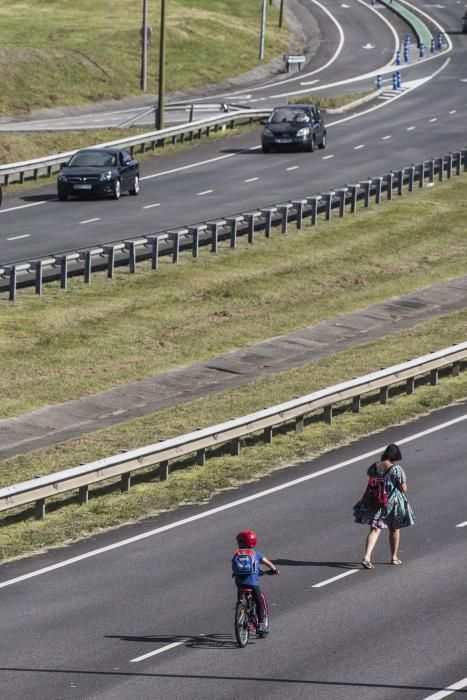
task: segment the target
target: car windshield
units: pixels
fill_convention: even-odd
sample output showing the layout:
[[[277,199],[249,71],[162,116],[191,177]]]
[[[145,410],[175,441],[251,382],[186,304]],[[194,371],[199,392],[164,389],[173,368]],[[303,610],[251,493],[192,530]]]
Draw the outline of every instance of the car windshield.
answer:
[[[75,154],[68,163],[68,167],[110,167],[116,165],[116,156],[110,153],[99,151],[83,151]]]
[[[308,113],[302,109],[297,109],[290,107],[285,108],[281,108],[274,110],[270,118],[270,123],[293,122],[309,122],[310,120]]]

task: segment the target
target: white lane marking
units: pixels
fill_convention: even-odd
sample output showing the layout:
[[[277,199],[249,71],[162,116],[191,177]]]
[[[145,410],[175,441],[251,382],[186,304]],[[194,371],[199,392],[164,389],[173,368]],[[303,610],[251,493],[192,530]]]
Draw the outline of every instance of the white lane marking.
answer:
[[[16,207],[12,207],[0,210],[0,214],[6,213],[7,212],[14,211],[22,209],[40,205],[46,203],[46,201],[38,201],[40,202],[36,202],[29,204],[21,205]]]
[[[330,159],[334,157],[334,155],[330,155],[332,154],[324,156],[322,158],[323,160]]]
[[[382,140],[387,140],[391,138],[391,135],[387,135],[383,137],[382,136]]]
[[[429,119],[429,121],[430,123],[438,121],[437,120],[437,118],[436,117]]]
[[[460,528],[465,527],[467,526],[467,521],[464,522],[459,524],[456,527]]]
[[[455,109],[453,110],[452,110],[448,113],[451,115],[456,113],[458,111]]]
[[[185,644],[185,640],[179,642],[175,642],[153,651],[147,653],[139,657],[130,660],[130,663],[136,663],[140,661],[144,660],[150,657],[157,655],[174,648]]]
[[[161,204],[159,203],[154,203],[156,204],[147,205],[142,208],[144,209],[148,209],[161,206]]]
[[[85,224],[95,222],[100,220],[100,217],[96,217],[88,220],[84,220],[79,222],[81,224]]]
[[[343,573],[331,578],[321,582],[312,586],[314,588],[319,588],[327,585],[345,577],[352,574],[356,573],[361,570],[359,569],[353,569],[346,571]]]
[[[414,126],[410,126],[409,128],[408,126],[406,130],[409,131],[415,130],[417,128]]]
[[[184,166],[179,167],[153,174],[144,176],[140,178],[141,181],[176,173],[186,170],[205,165],[222,160],[233,157],[238,154],[234,153],[230,153],[224,155],[202,161],[197,162],[188,164]],[[251,150],[257,150],[261,147],[259,146],[251,148],[238,152],[241,153],[245,153]]]
[[[208,190],[197,193],[198,196],[203,196],[214,192],[212,191],[214,190],[210,189]]]
[[[12,237],[5,239],[8,241],[12,241],[24,238],[30,237],[30,234],[22,234],[24,235],[20,235]]]
[[[356,146],[355,145],[354,150],[358,150],[364,148],[364,146],[365,145],[361,144]]]
[[[286,168],[286,171],[291,171],[299,168],[301,166],[295,165],[297,166],[293,166]]]
[[[319,80],[321,79],[314,79],[310,81],[302,81],[301,80],[300,85],[310,85],[315,84],[321,81]]]
[[[367,459],[381,453],[385,449],[386,444],[373,450],[299,478],[257,493],[202,512],[167,525],[156,528],[140,534],[88,552],[40,569],[19,576],[0,583],[0,589],[4,588],[9,586],[93,557],[128,545],[185,525],[217,514],[298,485],[353,464]],[[457,424],[467,420],[467,413],[459,417],[407,437],[396,441],[399,445],[408,443]]]
[[[247,183],[248,183],[256,181],[260,178],[258,177],[251,177],[253,178],[245,179],[244,182]]]
[[[467,685],[467,678],[465,678],[460,681],[451,685],[443,690],[436,693],[423,699],[426,700],[441,700],[447,697],[452,694],[456,691],[465,688]]]

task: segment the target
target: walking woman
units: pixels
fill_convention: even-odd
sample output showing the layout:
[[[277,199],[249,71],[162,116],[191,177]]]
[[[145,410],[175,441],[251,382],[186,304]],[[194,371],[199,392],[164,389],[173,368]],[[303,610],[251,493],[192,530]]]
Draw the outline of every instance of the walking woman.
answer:
[[[402,564],[399,558],[400,529],[414,524],[413,512],[407,499],[407,480],[403,469],[398,463],[402,457],[399,447],[391,443],[384,451],[379,462],[372,464],[367,471],[369,481],[367,489],[363,497],[353,508],[356,523],[370,525],[370,530],[366,540],[366,546],[362,566],[367,569],[374,569],[371,561],[372,553],[382,529],[388,529],[391,554],[391,564],[396,565]]]

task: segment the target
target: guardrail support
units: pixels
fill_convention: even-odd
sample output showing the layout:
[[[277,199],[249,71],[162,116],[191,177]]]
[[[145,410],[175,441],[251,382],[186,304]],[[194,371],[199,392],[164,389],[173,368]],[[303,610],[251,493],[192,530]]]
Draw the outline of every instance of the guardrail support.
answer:
[[[467,149],[464,149],[463,152],[463,158],[464,168],[464,172],[467,172]]]
[[[169,462],[170,461],[166,460],[160,463],[160,480],[163,481],[167,480],[169,476],[170,471],[169,468]]]
[[[206,451],[203,447],[203,449],[198,450],[196,454],[196,464],[199,466],[203,466],[205,465],[206,457]]]
[[[243,216],[235,216],[233,217],[228,217],[226,220],[227,225],[230,227],[230,248],[235,250],[237,246],[238,224],[243,221]]]
[[[250,213],[244,213],[244,217],[247,223],[248,243],[253,245],[254,241],[255,223],[255,219],[258,214],[259,213],[254,212]]]
[[[368,208],[370,204],[370,199],[371,181],[366,180],[368,181],[363,181],[359,183],[359,187],[364,190],[364,208]]]
[[[452,376],[455,377],[459,376],[460,372],[460,362],[454,362],[452,366]]]
[[[453,155],[454,154],[450,153],[447,155],[446,166],[446,174],[448,179],[451,179],[452,175],[453,163]]]
[[[406,394],[409,395],[413,394],[415,390],[415,378],[411,377],[406,380]]]
[[[441,183],[444,179],[444,158],[445,157],[441,156],[438,159],[438,178]]]
[[[439,373],[438,369],[432,369],[430,373],[430,385],[433,386],[437,386],[438,384]]]
[[[130,491],[131,483],[131,474],[132,473],[128,472],[121,475],[121,482],[120,489],[122,493],[124,492],[128,492]]]
[[[328,191],[330,192],[322,193],[321,195],[325,202],[325,220],[329,221],[330,219],[331,221],[332,207],[332,202],[334,195],[334,191]]]
[[[32,261],[31,267],[35,270],[35,295],[42,295],[43,287],[43,260]]]
[[[333,420],[333,406],[331,405],[324,408],[324,419],[327,424],[331,425]]]
[[[282,218],[281,223],[281,234],[287,234],[288,226],[288,212],[292,205],[289,203],[285,204],[277,206],[277,211],[280,213]]]
[[[383,178],[380,176],[373,178],[373,183],[375,186],[375,204],[379,205],[381,203],[382,183]]]
[[[104,252],[107,256],[107,278],[112,279],[114,275],[115,255],[115,247],[112,245],[107,245],[103,247]]]
[[[218,231],[220,223],[218,222],[208,222],[207,227],[211,234],[211,253],[218,253]]]
[[[45,516],[46,511],[45,502],[45,498],[41,498],[35,501],[35,516],[36,520],[40,520],[44,518]]]
[[[352,214],[356,213],[358,196],[359,184],[351,184],[347,186],[349,191],[350,191],[350,213]]]
[[[192,236],[192,257],[196,259],[199,255],[199,238],[201,227],[199,226],[188,227],[188,235]],[[204,229],[206,228],[204,225]]]
[[[158,270],[159,266],[159,237],[156,235],[150,235],[145,238],[151,246],[151,270]]]
[[[430,183],[433,183],[434,181],[435,166],[435,162],[434,159],[430,159],[429,164],[429,179]]]
[[[381,387],[380,392],[380,398],[379,400],[381,404],[385,404],[388,402],[389,394],[389,389],[386,385],[386,387]]]
[[[88,485],[84,485],[84,486],[79,487],[78,500],[79,505],[84,505],[88,503],[89,499],[89,489]]]
[[[261,214],[264,219],[265,223],[265,237],[268,238],[270,237],[272,225],[272,218],[273,214],[277,211],[277,207],[268,207],[270,208],[261,209]]]
[[[230,450],[231,456],[239,456],[240,454],[240,440],[239,438],[235,438],[230,441]]]
[[[391,201],[393,197],[393,173],[391,172],[386,175],[387,196],[387,201]]]
[[[339,218],[343,218],[345,214],[346,196],[348,190],[346,186],[337,190],[336,191],[336,196],[338,197],[339,201]]]
[[[84,282],[89,285],[91,281],[92,271],[92,260],[91,251],[87,250],[79,253],[79,259],[84,260]]]
[[[125,248],[128,252],[128,256],[129,272],[133,275],[136,271],[136,249],[135,242],[131,240],[124,241]]]
[[[419,166],[419,188],[423,188],[424,187],[425,173],[425,162],[423,161]]]
[[[263,437],[264,443],[269,444],[273,443],[272,442],[273,434],[273,430],[272,426],[269,426],[264,429]]]
[[[455,153],[456,169],[456,174],[458,177],[461,173],[461,152],[459,151]]]
[[[296,226],[297,230],[301,230],[303,223],[303,210],[305,203],[306,205],[306,200],[293,200],[292,205],[296,212]]]
[[[177,232],[172,231],[173,232],[169,232],[169,237],[172,242],[172,263],[176,265],[179,261],[180,234],[178,230]]]
[[[9,301],[16,301],[17,279],[17,272],[16,267],[17,266],[13,265],[7,268],[9,275]]]
[[[307,197],[307,202],[311,207],[311,226],[317,226],[318,220],[318,204],[321,199],[321,196],[315,196]]]
[[[361,397],[359,396],[354,396],[352,400],[352,412],[355,413],[359,413],[361,409]]]
[[[413,165],[407,168],[408,174],[408,191],[409,193],[413,192],[414,180],[415,170],[415,166]]]
[[[303,432],[304,428],[304,416],[300,416],[295,419],[295,433],[298,434]]]
[[[67,289],[68,273],[68,259],[67,255],[56,256],[55,260],[56,264],[60,266],[60,288],[65,290]]]
[[[404,169],[400,169],[402,170],[397,171],[397,190],[398,196],[402,196],[403,194],[404,173]]]

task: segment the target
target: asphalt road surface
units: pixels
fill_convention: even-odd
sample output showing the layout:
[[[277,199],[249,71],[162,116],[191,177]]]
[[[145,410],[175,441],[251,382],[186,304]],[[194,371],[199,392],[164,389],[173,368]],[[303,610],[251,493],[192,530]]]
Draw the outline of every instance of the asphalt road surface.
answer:
[[[192,506],[96,537],[35,559],[26,559],[1,567],[2,642],[0,653],[2,696],[10,700],[64,698],[115,700],[167,698],[236,698],[246,694],[261,698],[340,700],[356,697],[367,700],[423,700],[465,678],[467,509],[466,505],[465,438],[467,405],[463,403],[357,442],[292,469],[284,469],[256,483],[220,495],[204,506]],[[368,528],[352,523],[352,505],[361,497],[366,481],[366,468],[392,440],[401,445],[416,525],[401,532],[401,567],[390,566],[386,532],[377,544],[372,572],[359,566]],[[254,638],[244,651],[236,647],[233,626],[235,591],[229,572],[236,532],[248,526],[259,534],[258,549],[277,563],[281,576],[262,579],[271,609],[271,634],[264,640]]]

